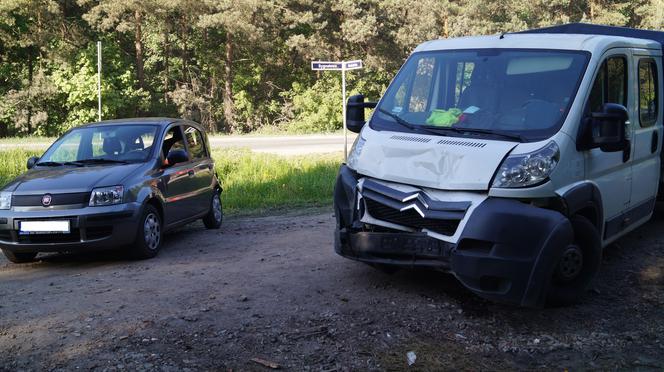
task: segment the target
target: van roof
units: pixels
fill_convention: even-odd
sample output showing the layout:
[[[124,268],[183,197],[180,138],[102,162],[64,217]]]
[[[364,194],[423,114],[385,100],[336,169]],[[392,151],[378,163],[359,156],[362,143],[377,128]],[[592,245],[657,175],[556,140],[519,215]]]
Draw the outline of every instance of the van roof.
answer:
[[[641,30],[625,28],[575,23],[500,35],[463,37],[447,39],[441,39],[424,42],[417,47],[414,52],[442,50],[478,49],[495,48],[533,49],[585,50],[592,53],[601,52],[606,49],[623,47],[648,49],[662,51],[664,46],[664,32]],[[546,37],[545,42],[542,37]]]
[[[539,33],[554,34],[579,34],[594,35],[617,36],[641,39],[652,40],[658,42],[664,53],[664,32],[660,31],[645,30],[623,27],[610,26],[582,23],[570,23],[566,24],[523,31],[516,33],[523,34]]]

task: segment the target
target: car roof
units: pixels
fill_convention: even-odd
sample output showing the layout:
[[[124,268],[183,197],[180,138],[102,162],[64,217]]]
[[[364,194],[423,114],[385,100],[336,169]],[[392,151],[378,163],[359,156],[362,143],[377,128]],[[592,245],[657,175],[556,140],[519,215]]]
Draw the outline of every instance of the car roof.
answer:
[[[85,124],[77,127],[77,128],[88,127],[93,127],[115,125],[156,125],[161,127],[165,127],[173,123],[178,123],[191,125],[196,127],[202,129],[201,125],[192,121],[183,119],[162,117],[144,117],[142,118],[128,118],[107,120]]]

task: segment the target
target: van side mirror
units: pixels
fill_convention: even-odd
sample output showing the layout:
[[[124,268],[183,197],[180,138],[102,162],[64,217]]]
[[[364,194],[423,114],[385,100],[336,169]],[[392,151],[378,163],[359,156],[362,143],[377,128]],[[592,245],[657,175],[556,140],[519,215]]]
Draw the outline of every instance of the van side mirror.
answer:
[[[27,165],[26,163],[27,169],[32,169],[36,164],[39,160],[39,157],[33,156],[34,157],[30,157],[27,161]]]
[[[346,125],[349,130],[355,133],[359,133],[364,125],[366,121],[365,116],[365,108],[375,108],[378,102],[364,102],[365,97],[361,94],[359,94],[349,97],[346,107]]]
[[[623,105],[612,103],[607,103],[602,106],[601,111],[592,113],[589,121],[591,133],[591,141],[592,147],[598,147],[605,152],[610,152],[623,151],[627,145],[626,136],[626,124],[629,118],[627,109]]]
[[[167,166],[172,166],[179,163],[183,163],[189,161],[189,157],[186,151],[181,149],[173,149],[175,150],[170,150],[166,159],[167,161]]]

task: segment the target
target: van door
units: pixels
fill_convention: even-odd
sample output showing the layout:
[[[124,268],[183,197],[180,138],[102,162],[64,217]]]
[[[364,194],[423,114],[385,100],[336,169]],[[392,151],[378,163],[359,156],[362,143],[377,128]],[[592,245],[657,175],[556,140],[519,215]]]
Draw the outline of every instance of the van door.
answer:
[[[623,152],[604,152],[598,148],[589,150],[585,152],[586,174],[587,179],[593,180],[599,188],[602,197],[603,211],[605,221],[619,221],[624,211],[630,207],[631,187],[631,155],[630,150]],[[608,103],[617,103],[629,108],[630,90],[628,89],[630,80],[629,67],[632,63],[631,54],[628,49],[613,49],[605,55],[602,63],[595,72],[595,79],[585,107],[585,116],[589,117],[591,112],[600,112],[603,104]],[[602,238],[609,239],[620,231],[620,223],[616,232],[616,227],[606,224]],[[627,128],[628,133],[632,130]]]
[[[659,87],[661,87],[661,75],[657,72],[661,71],[661,58],[653,51],[640,49],[633,51],[633,67],[632,72],[635,78],[635,83],[630,85],[633,99],[633,103],[630,108],[630,116],[632,123],[632,173],[631,204],[623,219],[625,227],[650,216],[654,208],[660,175],[660,157],[662,138],[662,122],[659,98]]]

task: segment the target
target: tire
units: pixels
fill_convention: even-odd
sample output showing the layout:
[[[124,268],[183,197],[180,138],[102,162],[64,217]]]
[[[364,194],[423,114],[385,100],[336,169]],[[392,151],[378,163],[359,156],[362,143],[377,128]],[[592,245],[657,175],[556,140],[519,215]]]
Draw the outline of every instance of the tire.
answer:
[[[135,242],[130,253],[132,257],[139,259],[148,259],[156,256],[161,248],[163,237],[163,225],[162,218],[158,211],[154,206],[147,204],[144,208],[140,219]]]
[[[602,256],[601,241],[596,228],[587,218],[580,216],[573,216],[571,221],[574,232],[574,242],[569,246],[565,248],[561,257],[555,267],[549,290],[547,301],[550,305],[557,306],[571,305],[580,301],[598,272]]]
[[[6,250],[2,250],[2,251],[8,260],[13,263],[25,263],[34,262],[37,255],[37,253],[14,253],[10,251]]]
[[[218,229],[221,227],[223,220],[223,209],[219,193],[215,190],[210,202],[210,208],[207,214],[203,217],[202,221],[207,229]]]

